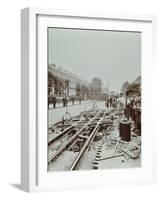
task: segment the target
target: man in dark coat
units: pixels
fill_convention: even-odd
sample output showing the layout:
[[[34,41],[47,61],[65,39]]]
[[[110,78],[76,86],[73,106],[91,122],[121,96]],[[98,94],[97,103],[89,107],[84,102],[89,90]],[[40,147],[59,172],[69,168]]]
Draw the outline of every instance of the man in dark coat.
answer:
[[[113,100],[111,96],[109,102],[110,100],[110,107],[112,107]]]
[[[72,103],[73,106],[74,104],[74,96],[71,97]]]
[[[63,103],[63,107],[67,106],[66,105],[66,100],[64,95],[62,99]]]
[[[106,106],[108,109],[109,105],[109,98],[107,98],[106,102]]]
[[[55,94],[52,99],[53,107],[54,108],[56,108],[56,105],[57,99]]]

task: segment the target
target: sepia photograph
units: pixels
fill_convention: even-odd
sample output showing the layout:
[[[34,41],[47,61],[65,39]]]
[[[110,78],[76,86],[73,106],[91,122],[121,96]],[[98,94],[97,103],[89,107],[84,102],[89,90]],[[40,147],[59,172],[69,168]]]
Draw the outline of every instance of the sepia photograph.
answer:
[[[48,59],[47,63],[48,71],[48,106],[48,129],[47,133],[48,141],[48,158],[47,163],[49,172],[80,170],[92,170],[130,168],[140,168],[142,159],[141,154],[141,63],[141,32],[133,31],[106,30],[48,27],[47,39]]]

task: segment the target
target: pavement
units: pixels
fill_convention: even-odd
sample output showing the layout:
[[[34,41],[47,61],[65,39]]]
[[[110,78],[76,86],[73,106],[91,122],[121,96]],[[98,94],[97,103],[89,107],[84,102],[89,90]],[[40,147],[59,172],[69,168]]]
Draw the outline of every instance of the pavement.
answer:
[[[67,118],[71,116],[72,117],[76,115],[80,114],[80,112],[85,111],[91,109],[93,109],[93,107],[101,108],[104,109],[105,107],[105,102],[103,101],[95,101],[90,100],[86,101],[82,101],[81,104],[76,104],[72,105],[70,104],[66,107],[61,107],[53,109],[49,109],[48,112],[48,117],[49,127],[54,124],[62,120],[63,117]]]
[[[49,104],[49,109],[57,109],[63,107],[63,102],[58,102],[57,101],[56,106],[57,107],[53,108],[53,104]],[[80,103],[79,101],[75,101],[73,105],[72,101],[69,101],[68,104],[68,106],[72,106],[79,105]],[[82,104],[86,102],[87,101],[81,101],[81,104]]]

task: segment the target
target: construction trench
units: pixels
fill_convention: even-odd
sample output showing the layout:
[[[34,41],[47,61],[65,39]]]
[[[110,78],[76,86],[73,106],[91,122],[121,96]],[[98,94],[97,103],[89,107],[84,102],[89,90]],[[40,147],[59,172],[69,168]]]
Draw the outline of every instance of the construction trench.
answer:
[[[72,117],[70,115],[58,122],[50,125],[48,129],[48,172],[61,171],[82,170],[99,169],[118,168],[141,167],[141,134],[136,134],[133,130],[133,121],[125,119],[122,114],[118,113],[115,109],[111,108],[101,109],[96,108],[81,112],[77,115]]]

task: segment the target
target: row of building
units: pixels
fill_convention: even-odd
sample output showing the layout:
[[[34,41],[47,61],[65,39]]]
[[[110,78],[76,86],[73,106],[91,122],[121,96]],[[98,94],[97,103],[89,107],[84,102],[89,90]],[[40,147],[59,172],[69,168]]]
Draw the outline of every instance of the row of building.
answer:
[[[60,95],[78,96],[82,95],[83,92],[83,95],[87,95],[88,91],[89,85],[88,81],[84,80],[76,75],[63,69],[59,67],[59,69],[55,64],[52,64],[48,65],[48,94],[51,95],[56,94],[62,96]],[[50,78],[51,76],[51,80]]]

